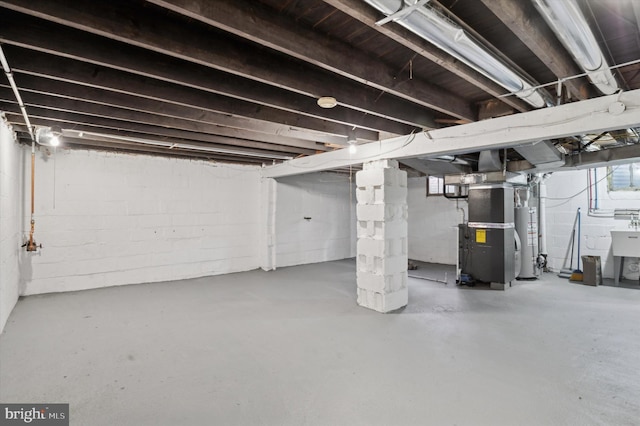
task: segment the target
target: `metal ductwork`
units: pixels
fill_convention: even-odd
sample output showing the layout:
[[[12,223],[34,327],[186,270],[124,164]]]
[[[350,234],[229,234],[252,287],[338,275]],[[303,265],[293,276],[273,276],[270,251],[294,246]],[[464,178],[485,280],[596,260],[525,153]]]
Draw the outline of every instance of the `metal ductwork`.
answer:
[[[565,164],[563,155],[554,145],[551,141],[544,140],[535,143],[514,147],[515,150],[527,161],[537,168],[545,169],[561,167]]]
[[[617,83],[599,46],[579,6],[575,0],[532,0],[548,24],[578,64],[585,72],[590,80],[603,94],[608,95],[615,93],[619,88]]]
[[[437,10],[424,4],[429,0],[423,0],[416,3],[409,0],[364,0],[369,4],[389,17],[384,22],[391,20],[396,22],[484,75],[520,98],[537,108],[545,107],[547,103],[544,94],[540,90],[534,89],[534,85],[525,78],[517,73],[467,33],[459,26]]]
[[[489,151],[482,151],[479,153],[478,170],[480,172],[486,172],[499,171],[503,168],[503,164],[500,158],[499,150],[491,150]]]

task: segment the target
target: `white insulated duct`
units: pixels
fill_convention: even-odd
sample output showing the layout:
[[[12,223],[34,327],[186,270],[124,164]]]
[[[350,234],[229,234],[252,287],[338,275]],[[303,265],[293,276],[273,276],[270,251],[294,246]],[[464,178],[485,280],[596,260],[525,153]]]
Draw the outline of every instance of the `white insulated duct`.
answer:
[[[532,0],[548,24],[578,64],[585,72],[590,80],[603,94],[608,95],[615,93],[619,87],[585,18],[575,0]]]
[[[539,90],[534,89],[533,85],[513,70],[475,40],[461,28],[441,13],[433,8],[419,4],[414,4],[409,0],[364,0],[370,5],[391,18],[399,24],[453,56],[487,77],[536,108],[542,108],[548,104]],[[399,4],[410,12],[401,11],[396,16]]]

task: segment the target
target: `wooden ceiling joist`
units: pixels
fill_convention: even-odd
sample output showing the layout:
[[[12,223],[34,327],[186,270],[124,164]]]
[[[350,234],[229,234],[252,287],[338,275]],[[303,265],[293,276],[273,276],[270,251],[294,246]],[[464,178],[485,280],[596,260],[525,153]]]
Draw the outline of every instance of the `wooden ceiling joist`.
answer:
[[[384,101],[378,102],[381,91],[344,78],[338,80],[328,72],[295,60],[225,37],[218,33],[207,32],[185,22],[181,24],[162,15],[154,16],[141,14],[126,2],[89,2],[79,1],[71,8],[56,1],[38,0],[25,7],[18,1],[0,2],[2,6],[62,25],[62,27],[42,24],[15,13],[0,19],[0,40],[33,47],[37,44],[44,49],[47,44],[53,49],[69,45],[58,40],[50,40],[51,30],[55,27],[56,38],[62,37],[71,42],[75,41],[74,57],[85,60],[93,55],[104,55],[104,50],[99,46],[106,44],[104,39],[114,40],[176,59],[194,63],[219,71],[269,85],[314,99],[326,95],[327,89],[344,105],[355,110],[382,117],[395,117],[403,122],[407,120],[402,112],[410,105],[401,100],[388,95],[384,97]],[[134,23],[123,20],[116,26],[112,22],[116,17],[126,16],[128,12],[141,17]],[[124,56],[120,48],[110,49],[113,54],[103,60],[108,63],[118,62],[117,56]],[[78,31],[70,32],[71,36],[65,37],[64,25],[89,34],[78,41]],[[425,110],[424,118],[420,124],[425,125],[432,123]],[[215,49],[210,48],[210,39],[215,39]],[[29,22],[29,30],[25,32],[25,26],[22,22]],[[140,59],[133,55],[131,59],[138,63]],[[245,96],[252,92],[244,91]],[[44,29],[38,32],[38,26]],[[90,37],[91,34],[101,37]]]
[[[283,17],[267,10],[254,2],[242,0],[218,0],[214,2],[203,0],[146,0],[162,7],[187,16],[254,42],[325,69],[342,76],[376,88],[418,104],[461,119],[475,120],[477,116],[476,112],[470,105],[457,95],[418,79],[399,81],[396,76],[396,69],[389,67],[381,61],[375,61],[371,57],[341,41],[324,36],[301,25],[293,26]]]

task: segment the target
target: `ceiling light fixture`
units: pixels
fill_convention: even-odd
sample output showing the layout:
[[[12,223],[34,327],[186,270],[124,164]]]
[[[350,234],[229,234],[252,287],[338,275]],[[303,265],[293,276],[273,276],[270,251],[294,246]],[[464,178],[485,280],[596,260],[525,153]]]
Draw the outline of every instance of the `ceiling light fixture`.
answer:
[[[534,88],[534,84],[519,74],[468,34],[459,26],[433,7],[427,5],[419,7],[423,2],[412,4],[410,0],[402,0],[402,8],[398,10],[398,0],[364,0],[369,4],[387,16],[396,15],[394,21],[466,64],[495,82],[510,92],[537,108],[545,107],[548,103],[545,94]],[[403,14],[405,8],[411,11]]]
[[[55,147],[59,146],[61,142],[62,130],[59,126],[55,125],[51,127],[37,127],[35,135],[35,140],[39,145]]]
[[[356,129],[355,127],[348,129],[347,140],[349,154],[355,154],[357,151],[357,146]]]
[[[357,148],[356,144],[357,144],[356,140],[349,140],[348,143],[349,147],[348,149],[350,154],[354,154],[357,152]]]
[[[336,98],[328,96],[322,96],[324,97],[320,97],[317,101],[317,103],[320,107],[328,109],[337,106],[337,102]]]
[[[62,130],[60,126],[55,125],[50,128],[50,132],[51,136],[49,141],[50,145],[56,147],[60,145],[62,133]]]

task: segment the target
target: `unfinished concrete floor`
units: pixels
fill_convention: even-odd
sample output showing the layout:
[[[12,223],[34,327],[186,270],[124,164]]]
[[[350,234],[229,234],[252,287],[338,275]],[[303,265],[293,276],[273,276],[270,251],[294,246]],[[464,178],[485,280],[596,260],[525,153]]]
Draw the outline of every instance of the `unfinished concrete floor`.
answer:
[[[70,402],[72,425],[597,425],[639,424],[640,414],[640,290],[581,286],[548,274],[540,281],[515,283],[507,292],[467,289],[410,278],[410,306],[398,313],[383,315],[355,305],[355,263],[349,260],[280,269],[271,273],[259,271],[183,281],[28,297],[19,301],[0,340],[0,399],[4,402]]]

